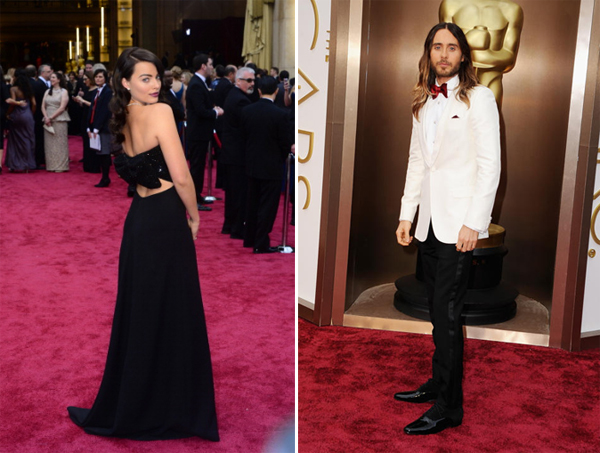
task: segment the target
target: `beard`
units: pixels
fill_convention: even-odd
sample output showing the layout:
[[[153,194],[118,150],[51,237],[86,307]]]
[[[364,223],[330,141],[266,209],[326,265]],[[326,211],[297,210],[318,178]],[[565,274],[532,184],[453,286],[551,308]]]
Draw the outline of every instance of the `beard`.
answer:
[[[246,90],[246,94],[250,95],[251,94],[254,92],[254,88],[253,87],[249,87],[247,91]]]
[[[460,68],[460,64],[457,66],[453,66],[453,65],[442,68],[437,63],[434,67],[434,73],[435,71],[437,77],[441,77],[450,78],[457,74],[458,73]]]

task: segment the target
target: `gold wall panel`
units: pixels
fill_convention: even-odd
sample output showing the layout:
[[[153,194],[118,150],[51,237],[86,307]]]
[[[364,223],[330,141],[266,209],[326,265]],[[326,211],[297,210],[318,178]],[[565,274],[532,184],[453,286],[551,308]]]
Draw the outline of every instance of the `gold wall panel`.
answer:
[[[306,209],[309,207],[311,199],[311,188],[309,180],[304,176],[298,176],[298,182],[303,182],[305,185],[307,192],[307,197],[304,204],[302,209]]]
[[[593,240],[600,246],[600,241],[598,233],[596,227],[596,222],[598,215],[600,211],[600,202],[593,211],[591,219],[591,223],[590,227]],[[596,200],[600,197],[600,190],[594,194],[593,199]],[[600,159],[597,160],[597,164],[600,164]],[[596,182],[596,187],[598,186],[598,182]],[[600,155],[600,148],[598,152]]]
[[[314,145],[314,132],[298,129],[298,134],[308,135],[309,139],[309,148],[306,157],[302,158],[298,155],[298,162],[301,163],[305,163],[309,162],[312,157]]]
[[[315,0],[310,0],[313,8],[314,14],[314,29],[313,40],[311,44],[310,50],[313,50],[315,47],[317,42],[319,31],[319,17],[318,8]]]
[[[299,67],[298,71],[300,76],[308,83],[311,88],[311,91],[310,91],[299,99],[298,101],[298,105],[302,104],[304,102],[319,91],[319,89],[306,75]]]

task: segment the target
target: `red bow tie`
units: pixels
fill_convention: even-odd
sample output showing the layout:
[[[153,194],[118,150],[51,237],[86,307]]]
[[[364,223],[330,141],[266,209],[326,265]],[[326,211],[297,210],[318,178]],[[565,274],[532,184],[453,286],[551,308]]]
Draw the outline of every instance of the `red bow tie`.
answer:
[[[444,95],[444,97],[448,98],[447,91],[447,85],[448,84],[444,83],[440,86],[435,85],[437,84],[433,84],[429,87],[432,93],[432,98],[435,100],[440,93]]]

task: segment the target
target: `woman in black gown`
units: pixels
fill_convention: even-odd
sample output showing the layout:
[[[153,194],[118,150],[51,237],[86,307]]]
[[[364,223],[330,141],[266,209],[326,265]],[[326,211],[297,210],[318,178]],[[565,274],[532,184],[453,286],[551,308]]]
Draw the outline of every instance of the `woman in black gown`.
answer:
[[[128,182],[137,184],[137,190],[125,222],[119,262],[118,293],[107,361],[100,389],[91,409],[68,407],[70,418],[87,433],[141,440],[170,439],[197,436],[214,441],[219,441],[210,355],[200,291],[194,242],[197,236],[199,221],[194,185],[187,166],[171,108],[160,101],[162,65],[157,57],[147,50],[133,47],[124,51],[118,59],[113,82],[115,94],[111,105],[114,115],[112,130],[125,152],[115,159],[115,167],[120,176]]]

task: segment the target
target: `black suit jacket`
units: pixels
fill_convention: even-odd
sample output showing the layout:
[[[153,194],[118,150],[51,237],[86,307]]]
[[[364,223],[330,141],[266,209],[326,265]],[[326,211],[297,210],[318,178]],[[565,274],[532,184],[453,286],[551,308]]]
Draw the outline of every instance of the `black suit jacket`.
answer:
[[[223,77],[219,79],[219,81],[216,87],[213,91],[214,97],[214,102],[216,106],[220,106],[224,109],[225,102],[229,93],[233,87],[233,84],[228,79]],[[216,119],[215,125],[215,129],[220,136],[222,136],[224,125],[224,114]]]
[[[43,117],[42,109],[41,108],[44,95],[49,89],[44,81],[40,77],[36,80],[31,80],[35,98],[36,102],[36,110],[34,114],[34,118],[36,123],[40,123]]]
[[[92,113],[94,110],[94,99],[92,99],[88,112],[88,118],[87,122],[89,129],[93,132],[95,128],[101,133],[107,133],[110,131],[109,126],[109,120],[111,119],[112,113],[109,108],[109,104],[112,98],[113,93],[108,84],[105,85],[96,101],[96,106],[94,114],[93,122],[91,121]]]
[[[242,126],[246,142],[246,174],[251,177],[259,179],[268,179],[272,180],[283,179],[283,165],[291,149],[288,112],[278,107],[271,101],[267,99],[261,99],[260,101],[245,108],[242,113]]]
[[[243,166],[246,164],[245,155],[245,140],[241,125],[243,110],[252,103],[249,98],[240,88],[234,87],[229,93],[223,107],[225,113],[223,116],[224,120],[222,138],[222,151],[219,162],[229,165],[234,165]]]
[[[182,104],[176,96],[172,93],[170,89],[165,90],[166,93],[164,101],[166,103],[170,106],[173,112],[176,123],[185,120],[185,111]]]
[[[234,85],[226,78],[221,78],[213,92],[214,94],[214,104],[223,108],[228,95]]]
[[[214,104],[211,94],[204,82],[195,74],[187,87],[186,96],[187,120],[187,139],[193,141],[204,141],[212,138],[217,113],[213,110]]]

